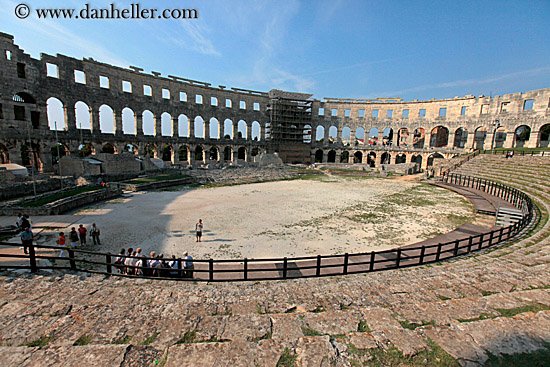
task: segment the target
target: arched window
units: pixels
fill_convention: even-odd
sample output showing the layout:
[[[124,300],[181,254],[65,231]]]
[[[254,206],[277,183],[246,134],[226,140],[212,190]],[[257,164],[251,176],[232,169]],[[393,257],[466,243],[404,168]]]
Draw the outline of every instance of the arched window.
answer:
[[[66,122],[64,105],[60,100],[54,97],[50,97],[47,101],[47,111],[48,123],[50,130],[65,130],[67,125]]]
[[[99,107],[99,113],[100,131],[103,133],[113,134],[115,130],[115,121],[114,112],[112,108],[105,104]]]
[[[123,133],[126,134],[136,134],[136,123],[135,114],[131,108],[125,107],[122,111],[122,125]]]

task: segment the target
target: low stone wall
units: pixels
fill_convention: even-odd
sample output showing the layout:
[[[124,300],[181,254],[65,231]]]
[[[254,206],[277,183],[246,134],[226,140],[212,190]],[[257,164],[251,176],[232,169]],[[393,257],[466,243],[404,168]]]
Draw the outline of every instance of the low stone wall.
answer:
[[[176,179],[174,180],[160,181],[148,183],[135,184],[129,183],[119,183],[113,184],[118,187],[125,190],[134,192],[139,191],[155,189],[166,187],[182,185],[195,183],[197,181],[191,177],[185,177],[187,178]]]
[[[122,194],[122,190],[118,188],[106,188],[90,192],[82,193],[47,204],[41,207],[29,207],[13,206],[0,208],[0,215],[10,216],[14,216],[18,213],[21,213],[33,216],[56,215],[61,214],[75,208],[83,206],[92,203],[112,198]]]
[[[0,185],[0,200],[7,200],[25,196],[32,195],[33,191],[33,184],[32,179],[28,178],[23,182],[11,182]],[[58,190],[62,187],[59,178],[49,178],[47,179],[38,179],[36,182],[36,189],[37,193],[43,193]],[[64,187],[75,186],[75,181],[71,178],[64,178],[63,183]]]
[[[420,172],[420,165],[415,163],[402,163],[400,164],[382,164],[381,167],[383,171],[397,173],[404,174],[408,175],[413,174]]]

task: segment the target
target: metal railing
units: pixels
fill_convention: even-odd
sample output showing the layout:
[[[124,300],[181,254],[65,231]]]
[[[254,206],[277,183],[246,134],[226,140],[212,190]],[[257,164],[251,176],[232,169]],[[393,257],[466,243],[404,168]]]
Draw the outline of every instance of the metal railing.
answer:
[[[447,242],[430,245],[416,246],[412,245],[388,250],[349,254],[275,258],[249,259],[193,260],[193,268],[183,268],[186,259],[175,259],[177,266],[173,268],[154,268],[130,266],[115,264],[114,260],[121,255],[76,249],[65,249],[69,256],[62,258],[55,256],[62,248],[58,246],[35,245],[29,247],[29,255],[9,254],[0,254],[0,269],[28,269],[32,272],[45,269],[68,270],[119,276],[190,281],[209,281],[207,282],[273,280],[355,274],[417,266],[449,259],[485,249],[510,240],[529,224],[533,217],[533,202],[526,194],[514,188],[488,180],[475,177],[444,173],[441,179],[447,183],[479,190],[507,201],[523,211],[523,216],[517,223],[481,234],[466,237]],[[28,265],[15,265],[5,264],[6,259],[28,261]],[[137,269],[144,275],[126,274],[120,270]],[[20,244],[0,242],[0,245],[20,247]],[[48,260],[51,264],[41,264],[39,260]],[[174,259],[164,259],[169,262]],[[140,259],[153,260],[141,257]]]

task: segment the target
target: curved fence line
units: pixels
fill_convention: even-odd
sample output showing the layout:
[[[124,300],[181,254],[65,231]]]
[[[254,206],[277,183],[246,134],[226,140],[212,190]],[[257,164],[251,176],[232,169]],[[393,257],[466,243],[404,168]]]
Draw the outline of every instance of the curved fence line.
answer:
[[[193,260],[193,266],[185,268],[185,259],[175,259],[175,268],[156,268],[129,266],[114,263],[114,259],[120,255],[76,249],[65,249],[69,254],[68,258],[61,258],[51,254],[63,249],[58,246],[34,245],[29,248],[29,255],[0,254],[0,259],[28,259],[29,265],[1,265],[0,269],[29,269],[33,272],[43,269],[69,270],[118,276],[187,281],[207,281],[212,282],[227,281],[274,280],[354,274],[417,266],[442,261],[491,247],[513,238],[531,222],[533,215],[533,202],[526,194],[512,187],[489,180],[463,175],[444,173],[441,179],[447,183],[479,190],[507,201],[522,211],[522,219],[512,225],[484,233],[438,244],[410,247],[402,247],[389,250],[337,255],[325,255],[294,257],[251,259]],[[37,264],[40,259],[55,260],[56,265],[44,266]],[[127,269],[138,269],[143,275],[139,276],[124,274]],[[0,245],[20,247],[20,244],[0,242]],[[169,262],[174,259],[164,259]]]

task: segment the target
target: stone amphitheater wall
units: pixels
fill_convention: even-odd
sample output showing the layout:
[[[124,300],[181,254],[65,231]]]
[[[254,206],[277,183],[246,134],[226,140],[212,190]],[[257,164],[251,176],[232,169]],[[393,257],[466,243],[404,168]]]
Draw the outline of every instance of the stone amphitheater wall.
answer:
[[[215,87],[207,83],[154,72],[147,74],[137,67],[121,68],[96,61],[90,58],[80,60],[62,55],[41,54],[40,60],[32,58],[15,44],[13,36],[0,32],[0,158],[3,163],[33,164],[41,171],[50,171],[53,167],[51,148],[56,144],[55,133],[49,128],[47,107],[49,98],[56,98],[63,106],[65,129],[58,131],[58,140],[70,154],[77,154],[82,144],[89,144],[93,152],[100,152],[107,143],[117,152],[123,152],[129,144],[136,148],[136,153],[143,154],[151,150],[155,157],[161,157],[163,148],[170,147],[172,164],[206,164],[218,162],[253,161],[252,155],[266,152],[269,139],[268,93],[223,86]],[[550,126],[550,88],[496,96],[470,96],[424,101],[404,101],[400,98],[358,99],[327,98],[313,101],[311,130],[304,132],[304,143],[310,145],[312,162],[363,163],[372,165],[418,162],[424,169],[436,158],[447,158],[475,149],[490,149],[493,145],[506,148],[520,146],[531,147],[548,146],[548,130]],[[90,111],[90,128],[78,128],[76,121],[75,104],[84,102]],[[102,132],[100,121],[100,108],[105,105],[112,109],[112,132]],[[142,114],[147,111],[153,114],[154,135],[144,135]],[[133,133],[124,133],[122,112],[127,107],[133,114]],[[166,112],[170,117],[171,136],[162,135],[162,117]],[[516,133],[521,125],[531,130],[528,138],[521,140]],[[202,117],[203,137],[195,137],[195,121]],[[224,138],[224,125],[227,119],[232,123],[230,138]],[[180,136],[180,118],[183,114],[187,120],[187,130]],[[32,141],[32,159],[24,159],[29,140]],[[196,150],[204,152],[200,161],[195,161]],[[252,136],[252,125],[256,122],[257,136]],[[210,136],[211,125],[217,127],[214,137]],[[495,138],[497,124],[501,125]],[[152,92],[146,96],[145,89]]]

